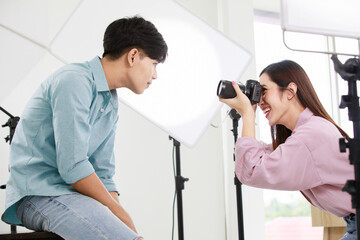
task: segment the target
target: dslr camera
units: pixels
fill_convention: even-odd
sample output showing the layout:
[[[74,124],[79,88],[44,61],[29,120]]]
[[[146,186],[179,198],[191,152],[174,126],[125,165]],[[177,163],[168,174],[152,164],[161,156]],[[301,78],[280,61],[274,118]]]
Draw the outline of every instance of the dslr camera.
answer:
[[[245,85],[241,84],[243,83],[238,83],[239,86],[242,92],[250,99],[251,103],[252,104],[256,104],[260,102],[260,100],[262,88],[259,82],[255,80],[247,80]],[[233,98],[237,96],[237,95],[231,81],[225,80],[220,80],[217,90],[217,96],[218,96],[225,99]]]

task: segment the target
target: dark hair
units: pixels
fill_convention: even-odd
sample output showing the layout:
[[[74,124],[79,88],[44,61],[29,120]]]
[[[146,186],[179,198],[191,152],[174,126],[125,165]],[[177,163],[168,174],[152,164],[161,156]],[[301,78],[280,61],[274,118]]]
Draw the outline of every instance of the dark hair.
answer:
[[[287,60],[271,64],[264,69],[260,74],[260,76],[265,73],[270,77],[272,81],[278,85],[283,92],[289,84],[293,81],[297,86],[297,95],[300,102],[303,106],[308,108],[312,111],[314,115],[324,118],[336,126],[339,131],[345,138],[349,139],[349,137],[333,120],[327,112],[321,103],[314,89],[308,76],[304,70],[300,65],[293,61]],[[287,138],[291,135],[292,131],[288,129],[282,125],[275,125],[271,127],[271,133],[273,145],[273,149],[276,149],[280,144],[284,143]]]
[[[164,62],[166,58],[168,49],[167,45],[162,36],[158,31],[154,25],[150,22],[139,16],[136,16],[128,18],[123,18],[116,20],[109,25],[106,30],[104,35],[103,44],[104,50],[103,57],[107,56],[111,59],[116,59],[120,57],[128,50],[134,47],[138,48],[143,51],[147,56],[160,62]]]

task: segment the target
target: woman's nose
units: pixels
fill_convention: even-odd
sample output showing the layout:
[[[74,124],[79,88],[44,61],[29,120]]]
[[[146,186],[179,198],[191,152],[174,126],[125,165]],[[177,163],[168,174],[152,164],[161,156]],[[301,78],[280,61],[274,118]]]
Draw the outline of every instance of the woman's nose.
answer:
[[[261,107],[264,103],[264,101],[262,95],[260,97],[260,102],[259,100],[258,106]]]

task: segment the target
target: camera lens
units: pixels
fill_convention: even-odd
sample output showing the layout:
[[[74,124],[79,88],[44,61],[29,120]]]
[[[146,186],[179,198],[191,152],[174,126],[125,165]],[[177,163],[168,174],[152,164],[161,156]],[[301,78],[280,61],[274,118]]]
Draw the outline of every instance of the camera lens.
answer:
[[[217,89],[217,95],[220,96],[222,95],[222,91],[225,89],[225,85],[223,81],[220,81]]]
[[[226,99],[233,98],[237,96],[236,92],[233,86],[232,87],[232,82],[227,80],[221,80],[218,85],[217,91],[217,95],[222,98]],[[241,91],[245,93],[245,87],[243,84],[239,83],[238,84],[238,85],[241,90]]]
[[[236,94],[235,90],[232,85],[232,82],[225,80],[221,80],[218,85],[217,91],[217,95],[222,98],[227,99],[236,97],[237,94]]]

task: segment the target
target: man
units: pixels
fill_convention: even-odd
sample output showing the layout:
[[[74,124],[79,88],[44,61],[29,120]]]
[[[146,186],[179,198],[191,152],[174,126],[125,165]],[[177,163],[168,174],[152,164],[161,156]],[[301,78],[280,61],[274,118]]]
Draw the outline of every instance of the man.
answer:
[[[119,19],[108,25],[104,35],[104,52],[102,58],[96,57],[89,62],[66,65],[54,73],[44,81],[29,101],[21,117],[12,142],[10,158],[10,175],[7,185],[6,210],[2,217],[3,221],[14,224],[21,224],[30,229],[54,232],[66,239],[140,239],[130,216],[120,204],[116,186],[112,179],[115,171],[114,142],[116,125],[118,118],[118,99],[115,89],[125,87],[137,94],[141,94],[157,76],[156,65],[165,61],[167,54],[167,46],[162,36],[150,21],[137,17]]]

